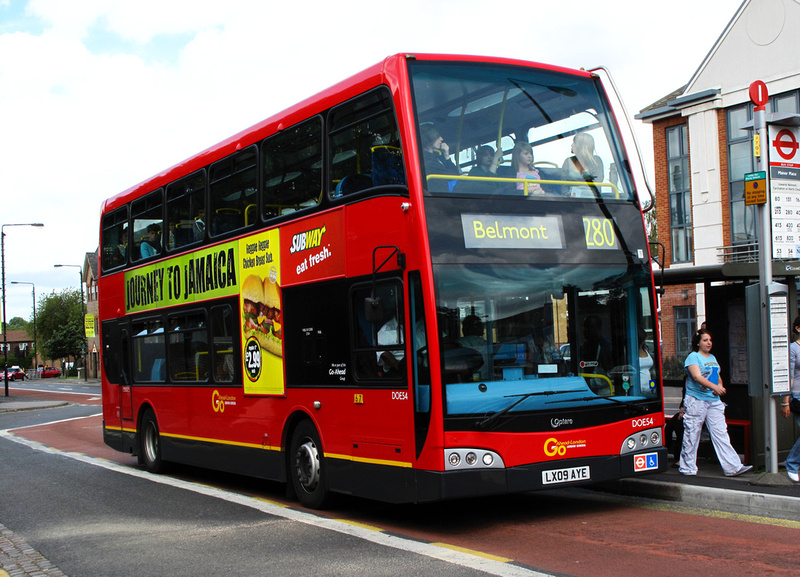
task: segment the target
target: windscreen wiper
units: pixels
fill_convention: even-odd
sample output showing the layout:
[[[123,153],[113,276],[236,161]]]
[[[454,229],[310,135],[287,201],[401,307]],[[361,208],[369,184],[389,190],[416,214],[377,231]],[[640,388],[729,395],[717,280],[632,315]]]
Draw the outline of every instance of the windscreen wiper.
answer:
[[[535,396],[547,396],[560,394],[575,393],[584,391],[586,389],[579,389],[575,390],[557,390],[539,391],[516,395],[506,395],[505,398],[509,398],[520,397],[520,398],[502,410],[487,417],[483,420],[478,422],[477,425],[480,428],[485,428],[518,405],[528,398]]]
[[[624,401],[611,397],[589,396],[579,398],[556,400],[547,402],[544,404],[551,404],[569,402],[580,401],[606,400],[626,406],[628,408],[635,410],[640,414],[646,414],[650,412],[641,406],[633,404],[628,401]]]

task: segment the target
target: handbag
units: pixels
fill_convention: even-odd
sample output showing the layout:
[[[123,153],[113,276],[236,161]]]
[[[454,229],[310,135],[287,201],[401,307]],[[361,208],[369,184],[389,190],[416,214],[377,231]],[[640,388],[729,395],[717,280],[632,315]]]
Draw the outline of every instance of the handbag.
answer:
[[[790,402],[790,409],[791,413],[795,414],[800,416],[800,399],[794,398],[796,397],[791,397]]]

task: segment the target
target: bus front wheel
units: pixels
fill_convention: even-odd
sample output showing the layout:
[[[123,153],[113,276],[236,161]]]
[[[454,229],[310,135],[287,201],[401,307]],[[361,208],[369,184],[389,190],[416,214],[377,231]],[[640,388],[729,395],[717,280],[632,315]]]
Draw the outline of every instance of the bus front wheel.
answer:
[[[290,454],[291,461],[290,466],[293,489],[300,503],[307,508],[318,509],[322,507],[328,496],[327,482],[323,452],[319,436],[313,424],[309,421],[302,421],[293,432]]]
[[[141,422],[139,460],[150,473],[157,473],[161,471],[163,466],[159,429],[155,415],[151,408],[145,412]]]

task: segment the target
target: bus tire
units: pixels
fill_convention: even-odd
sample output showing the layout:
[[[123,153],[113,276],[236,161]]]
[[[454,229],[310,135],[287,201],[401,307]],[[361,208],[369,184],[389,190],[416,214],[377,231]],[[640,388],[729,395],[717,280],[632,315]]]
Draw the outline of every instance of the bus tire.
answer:
[[[318,509],[322,508],[328,497],[327,477],[325,467],[325,461],[318,432],[310,421],[304,420],[299,423],[293,432],[290,451],[290,473],[292,485],[297,498],[303,506],[312,509]]]
[[[163,469],[163,464],[159,429],[155,415],[152,409],[147,409],[142,417],[139,438],[140,445],[139,450],[139,459],[141,464],[143,464],[146,470],[152,473],[160,473]]]

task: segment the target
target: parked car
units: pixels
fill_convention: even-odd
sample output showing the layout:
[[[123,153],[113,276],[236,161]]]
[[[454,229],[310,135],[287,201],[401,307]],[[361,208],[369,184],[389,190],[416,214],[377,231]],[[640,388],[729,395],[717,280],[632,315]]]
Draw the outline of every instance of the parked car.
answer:
[[[571,347],[569,343],[560,346],[560,353],[563,360],[567,363],[569,363],[571,359]]]
[[[61,376],[60,370],[54,367],[44,367],[41,373],[41,378],[52,378]]]
[[[18,366],[12,366],[7,368],[7,376],[8,380],[25,380],[25,372]]]

